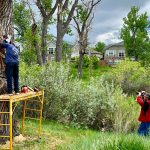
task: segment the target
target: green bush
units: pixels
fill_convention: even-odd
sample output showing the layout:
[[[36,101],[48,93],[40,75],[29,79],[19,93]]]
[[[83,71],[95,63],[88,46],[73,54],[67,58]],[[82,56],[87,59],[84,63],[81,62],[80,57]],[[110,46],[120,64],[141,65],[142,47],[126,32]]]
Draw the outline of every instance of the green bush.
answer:
[[[105,80],[111,83],[113,81],[115,85],[120,85],[123,90],[124,93],[131,94],[135,95],[136,92],[141,90],[145,90],[149,91],[150,83],[150,68],[145,68],[141,66],[139,62],[131,61],[129,61],[125,60],[120,63],[113,69],[108,73],[106,73],[102,76],[106,79]]]
[[[91,66],[95,68],[99,67],[98,66],[99,60],[96,56],[89,57],[88,55],[84,55],[83,60],[83,66],[84,68],[91,67]],[[76,57],[75,61],[76,59],[75,63],[76,61],[76,65],[75,65],[77,69],[79,61],[79,57]]]
[[[96,68],[98,67],[99,60],[96,56],[92,56],[91,59],[93,67]]]
[[[112,130],[120,132],[127,132],[135,129],[136,125],[135,121],[137,118],[137,112],[135,112],[137,106],[133,100],[133,98],[130,99],[125,96],[120,86],[115,86],[114,83],[110,83],[105,80],[105,78],[101,77],[93,79],[90,79],[90,81],[85,83],[80,80],[76,79],[72,79],[70,75],[70,70],[69,65],[61,63],[52,62],[42,67],[38,66],[40,65],[35,65],[29,66],[21,62],[20,73],[20,86],[25,84],[33,87],[37,86],[45,90],[44,114],[44,118],[49,119],[53,119],[58,121],[72,124],[78,127],[90,127],[95,129],[106,130]],[[130,115],[130,121],[128,116]]]

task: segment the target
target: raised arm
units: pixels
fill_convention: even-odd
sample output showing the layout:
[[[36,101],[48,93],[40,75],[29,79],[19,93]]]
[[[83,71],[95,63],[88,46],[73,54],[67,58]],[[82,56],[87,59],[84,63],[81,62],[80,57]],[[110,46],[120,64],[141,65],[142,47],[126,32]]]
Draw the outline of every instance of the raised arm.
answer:
[[[140,105],[143,107],[144,106],[144,102],[141,97],[142,96],[137,96],[137,101],[139,104]]]

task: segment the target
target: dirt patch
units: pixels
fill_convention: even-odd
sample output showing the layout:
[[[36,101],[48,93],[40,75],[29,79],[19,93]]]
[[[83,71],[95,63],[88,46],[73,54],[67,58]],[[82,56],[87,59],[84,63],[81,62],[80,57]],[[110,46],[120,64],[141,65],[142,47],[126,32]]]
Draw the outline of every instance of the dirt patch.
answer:
[[[21,143],[27,140],[26,138],[22,136],[22,134],[21,134],[18,136],[14,137],[13,141],[16,143]]]
[[[65,141],[61,139],[57,138],[51,138],[50,140],[50,144],[49,148],[52,150],[55,150],[58,145],[65,143]]]

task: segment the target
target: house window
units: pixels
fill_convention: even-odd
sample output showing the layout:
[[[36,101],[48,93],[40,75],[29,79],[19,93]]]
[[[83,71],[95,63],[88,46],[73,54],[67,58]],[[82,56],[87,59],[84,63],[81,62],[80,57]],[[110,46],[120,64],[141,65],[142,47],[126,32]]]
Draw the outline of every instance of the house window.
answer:
[[[49,54],[54,54],[54,48],[49,48]]]
[[[106,52],[106,56],[115,56],[115,52],[116,54],[115,50],[107,50]]]
[[[115,54],[113,52],[108,52],[110,53],[107,55],[112,56]]]
[[[124,52],[119,52],[119,57],[124,57]]]

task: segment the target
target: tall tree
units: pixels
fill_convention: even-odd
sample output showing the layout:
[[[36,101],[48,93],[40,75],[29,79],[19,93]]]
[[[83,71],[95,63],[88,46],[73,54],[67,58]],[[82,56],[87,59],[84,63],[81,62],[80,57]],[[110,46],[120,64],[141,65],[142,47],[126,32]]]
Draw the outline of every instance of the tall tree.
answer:
[[[0,9],[1,7],[0,12],[0,34],[2,35],[6,34],[7,35],[11,35],[13,34],[12,21],[12,4],[13,6],[12,0],[7,0],[3,1],[5,0],[0,0]]]
[[[104,52],[105,43],[101,42],[98,42],[95,46],[94,50],[95,50],[102,53]]]
[[[103,57],[102,59],[104,59],[104,53],[105,43],[101,42],[98,42],[95,46],[94,50],[95,50],[102,53]]]
[[[32,43],[36,51],[37,58],[37,62],[39,65],[43,65],[43,61],[41,51],[39,44],[38,37],[38,26],[33,12],[30,5],[31,5],[29,1],[30,0],[27,0],[27,4],[29,8],[29,11],[32,19],[31,34],[32,32],[31,39],[32,37],[31,41],[31,45]]]
[[[146,54],[148,50],[149,40],[148,34],[146,28],[148,24],[148,20],[147,19],[148,17],[146,12],[139,15],[139,8],[135,7],[132,7],[130,12],[128,13],[127,17],[123,18],[124,24],[123,23],[123,28],[121,30],[121,38],[123,39],[125,48],[126,49],[126,53],[129,58],[134,57],[137,61],[141,59],[143,54]]]
[[[19,39],[18,40],[22,42],[24,37],[24,35],[29,28],[31,24],[31,17],[29,9],[26,8],[26,4],[25,0],[21,0],[19,1],[14,1],[13,12],[13,22],[15,27],[14,27],[17,32],[17,39],[19,36]]]
[[[62,60],[62,52],[63,42],[63,38],[68,29],[68,27],[71,21],[74,14],[74,11],[78,3],[78,0],[70,1],[72,0],[58,0],[58,4],[57,19],[57,33],[56,50],[56,61],[59,62]]]
[[[78,8],[76,10],[76,15],[74,17],[74,21],[76,25],[75,28],[77,30],[78,36],[79,40],[78,38],[79,48],[79,55],[78,72],[79,78],[82,78],[82,72],[83,60],[84,54],[87,52],[85,52],[88,45],[88,34],[91,27],[91,24],[94,17],[94,13],[93,10],[95,7],[101,0],[82,0],[80,5],[78,5]]]
[[[12,11],[13,1],[11,0],[0,0],[0,35],[13,35],[12,20]],[[6,82],[5,78],[0,77],[0,94],[2,94],[6,93]],[[0,114],[0,124],[9,124],[9,114]],[[7,112],[9,111],[9,107],[8,102],[0,102],[0,112],[5,111],[3,112]],[[0,135],[9,135],[9,126],[0,126]],[[17,131],[16,130],[16,126],[14,122],[16,121],[13,121],[13,135],[15,135]],[[0,143],[4,142],[9,139],[5,138],[0,138]],[[4,74],[1,75],[4,76]]]
[[[46,63],[47,59],[47,41],[46,39],[47,35],[47,31],[50,20],[51,20],[54,13],[57,7],[58,3],[59,0],[55,0],[57,1],[55,2],[54,6],[52,6],[53,2],[52,0],[36,0],[36,4],[40,11],[42,18],[42,27],[41,25],[42,34],[41,45],[42,51],[43,63]]]

